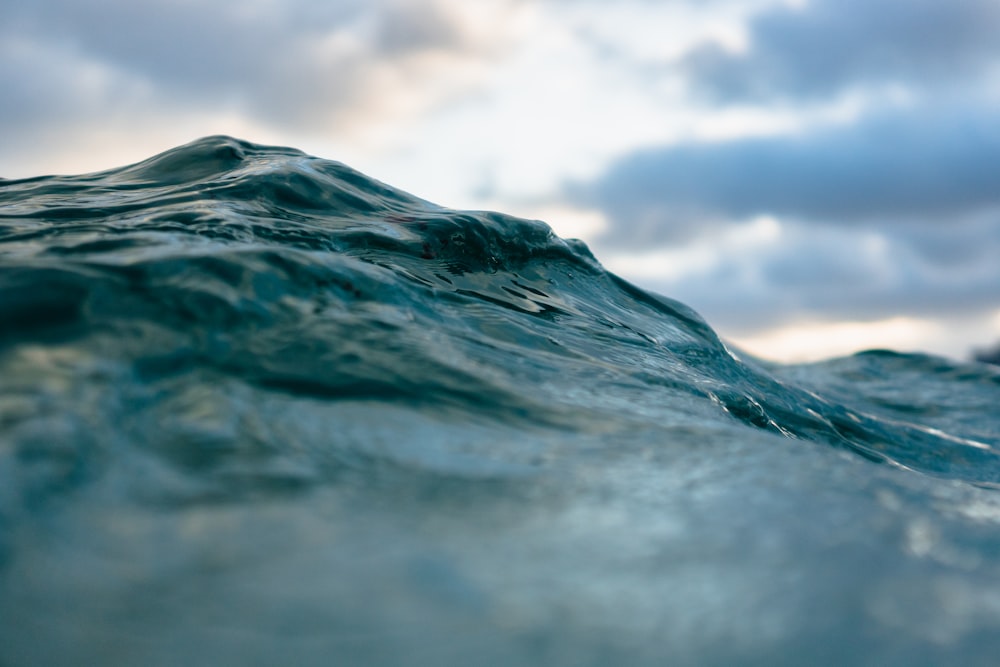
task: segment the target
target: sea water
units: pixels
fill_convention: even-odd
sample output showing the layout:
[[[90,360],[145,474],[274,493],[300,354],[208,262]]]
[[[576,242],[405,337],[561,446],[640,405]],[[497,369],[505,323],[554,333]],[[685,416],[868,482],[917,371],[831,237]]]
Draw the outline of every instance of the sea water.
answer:
[[[0,181],[0,665],[639,665],[996,664],[1000,651],[1000,378],[997,367],[880,350],[798,367],[766,363],[729,348],[690,307],[636,287],[603,269],[582,242],[559,239],[543,224],[494,213],[449,210],[403,193],[334,161],[213,136],[127,167],[89,175]]]

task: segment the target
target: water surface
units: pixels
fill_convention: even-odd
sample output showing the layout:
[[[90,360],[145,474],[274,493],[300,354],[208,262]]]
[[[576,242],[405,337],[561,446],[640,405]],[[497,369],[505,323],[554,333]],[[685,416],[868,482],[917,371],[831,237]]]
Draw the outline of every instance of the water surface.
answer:
[[[557,238],[545,224],[494,213],[448,210],[399,191],[333,161],[213,136],[124,168],[89,175],[0,181],[0,619],[0,664],[609,665],[993,664],[1000,651],[1000,373],[995,367],[883,350],[799,367],[769,364],[732,351],[692,309],[610,275],[581,242]]]

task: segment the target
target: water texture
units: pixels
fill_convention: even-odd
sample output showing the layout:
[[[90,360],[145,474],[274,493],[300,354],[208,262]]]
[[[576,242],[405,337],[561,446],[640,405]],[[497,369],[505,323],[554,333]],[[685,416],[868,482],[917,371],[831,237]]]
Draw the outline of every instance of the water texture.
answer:
[[[403,193],[332,160],[211,136],[125,168],[85,175],[0,182],[0,664],[482,665],[993,664],[1000,649],[1000,373],[995,367],[881,350],[799,367],[768,364],[728,348],[694,311],[607,273],[580,241],[559,239],[545,224],[492,213],[449,210]]]

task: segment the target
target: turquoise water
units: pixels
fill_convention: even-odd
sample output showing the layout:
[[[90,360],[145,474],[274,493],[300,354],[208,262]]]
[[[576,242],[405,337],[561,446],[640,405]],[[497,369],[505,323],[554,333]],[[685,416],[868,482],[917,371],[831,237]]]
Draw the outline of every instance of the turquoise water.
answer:
[[[582,242],[559,239],[542,223],[492,213],[448,210],[389,187],[336,162],[213,136],[128,167],[89,175],[0,182],[0,664],[645,665],[682,664],[992,664],[1000,648],[1000,371],[994,367],[882,350],[800,367],[765,363],[729,349],[697,314],[681,303],[644,291],[605,271]]]

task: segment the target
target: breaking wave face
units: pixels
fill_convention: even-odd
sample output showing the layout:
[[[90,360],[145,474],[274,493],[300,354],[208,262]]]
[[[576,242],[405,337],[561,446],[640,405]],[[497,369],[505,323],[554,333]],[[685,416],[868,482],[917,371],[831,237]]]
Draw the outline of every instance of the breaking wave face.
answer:
[[[545,224],[494,213],[447,210],[384,185],[340,164],[288,150],[212,136],[125,168],[87,175],[0,181],[0,592],[1,664],[455,664],[498,665],[719,664],[989,664],[1000,649],[1000,455],[1000,373],[986,366],[881,350],[811,365],[778,366],[733,353],[692,309],[608,274],[582,242],[558,239]]]

